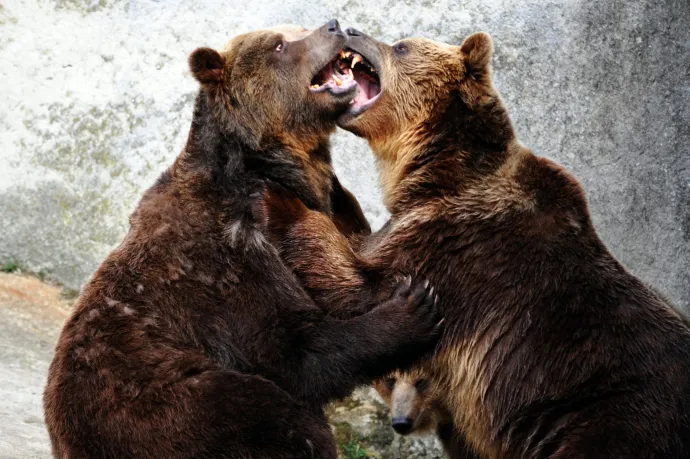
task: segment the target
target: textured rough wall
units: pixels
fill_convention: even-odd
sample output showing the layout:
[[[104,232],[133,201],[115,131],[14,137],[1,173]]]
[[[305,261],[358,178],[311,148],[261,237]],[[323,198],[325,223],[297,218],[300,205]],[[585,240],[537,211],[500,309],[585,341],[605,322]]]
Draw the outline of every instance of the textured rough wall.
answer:
[[[485,30],[493,35],[497,49],[494,62],[497,84],[510,109],[522,141],[538,153],[558,160],[576,173],[588,193],[594,218],[604,240],[629,268],[686,309],[690,303],[690,5],[686,0],[597,2],[570,0],[488,0],[372,2],[368,0],[304,2],[298,0],[230,1],[3,0],[0,9],[0,263],[13,258],[30,271],[43,272],[76,289],[127,230],[127,217],[140,195],[181,149],[188,129],[196,84],[187,72],[186,57],[198,45],[222,46],[229,37],[249,29],[289,22],[315,27],[332,17],[389,41],[416,34],[456,43],[472,31]],[[341,131],[334,140],[334,159],[344,182],[356,192],[375,227],[387,218],[381,205],[370,153],[365,143]]]

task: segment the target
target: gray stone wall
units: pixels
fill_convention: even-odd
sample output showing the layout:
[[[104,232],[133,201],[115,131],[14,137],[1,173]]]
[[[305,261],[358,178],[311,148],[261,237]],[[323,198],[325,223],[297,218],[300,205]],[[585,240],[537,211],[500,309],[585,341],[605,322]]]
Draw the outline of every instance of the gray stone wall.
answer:
[[[522,141],[536,152],[561,162],[577,175],[587,191],[595,223],[608,246],[635,273],[687,309],[690,301],[690,4],[686,0],[597,2],[572,0],[412,0],[396,2],[268,0],[251,5],[244,1],[158,1],[89,0],[27,1],[9,0],[0,4],[0,206],[0,263],[13,259],[30,271],[42,273],[77,289],[127,230],[127,218],[142,192],[173,159],[182,147],[188,128],[195,85],[186,68],[186,56],[199,45],[221,46],[238,32],[286,22],[315,27],[331,17],[387,40],[421,35],[457,44],[472,31],[486,30],[495,38],[496,54],[494,61],[496,82],[512,114]],[[344,182],[357,194],[375,227],[385,222],[371,156],[364,142],[340,131],[334,139],[334,160]]]

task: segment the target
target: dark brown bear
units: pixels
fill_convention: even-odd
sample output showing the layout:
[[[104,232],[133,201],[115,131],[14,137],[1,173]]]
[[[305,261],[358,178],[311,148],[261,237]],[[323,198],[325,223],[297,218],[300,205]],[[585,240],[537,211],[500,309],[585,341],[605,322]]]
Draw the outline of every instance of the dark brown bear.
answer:
[[[336,458],[335,445],[321,405],[399,366],[408,365],[435,343],[438,317],[427,288],[404,283],[392,298],[362,316],[347,321],[328,317],[312,301],[252,221],[251,207],[270,183],[295,192],[309,207],[329,216],[347,232],[369,230],[356,202],[338,185],[329,163],[328,136],[334,129],[336,116],[347,108],[357,85],[324,79],[346,40],[336,21],[332,21],[312,33],[294,27],[254,32],[234,38],[223,52],[201,47],[189,57],[192,73],[201,84],[188,141],[178,159],[145,194],[131,218],[131,230],[119,247],[106,258],[84,289],[60,337],[44,394],[45,417],[56,458]]]
[[[492,41],[484,32],[469,36],[460,47],[421,39],[405,39],[390,47],[350,28],[348,45],[358,73],[365,73],[371,82],[339,124],[369,141],[379,165],[390,222],[352,250],[328,220],[302,206],[287,194],[271,194],[266,201],[271,237],[281,240],[281,252],[309,291],[336,304],[363,304],[377,297],[377,280],[399,271],[426,276],[437,286],[447,327],[435,357],[425,365],[425,373],[438,386],[457,428],[482,458],[690,458],[690,329],[682,316],[620,264],[606,248],[593,227],[583,189],[569,171],[547,159],[538,157],[518,142],[506,110],[493,85],[490,68]],[[281,206],[288,201],[292,214],[288,216]]]

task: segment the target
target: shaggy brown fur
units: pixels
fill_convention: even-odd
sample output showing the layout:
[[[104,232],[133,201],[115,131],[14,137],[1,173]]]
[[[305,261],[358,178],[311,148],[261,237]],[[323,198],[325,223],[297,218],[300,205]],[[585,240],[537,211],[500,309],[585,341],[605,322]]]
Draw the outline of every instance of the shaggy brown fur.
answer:
[[[467,443],[463,435],[454,425],[448,408],[443,404],[444,396],[435,392],[444,388],[434,387],[422,368],[417,367],[404,372],[396,371],[374,382],[374,387],[382,398],[389,406],[392,418],[392,425],[396,432],[403,435],[416,434],[423,434],[434,431],[439,438],[447,455],[451,459],[473,459],[477,456]]]
[[[366,57],[378,69],[384,94],[363,115],[343,115],[340,125],[368,139],[379,163],[386,203],[392,215],[387,225],[353,250],[328,221],[284,194],[267,196],[267,230],[309,291],[335,304],[363,304],[377,297],[377,279],[401,270],[426,276],[437,286],[447,327],[439,350],[423,369],[439,388],[456,426],[482,458],[690,458],[690,332],[686,319],[623,267],[606,248],[593,227],[582,187],[568,171],[548,159],[538,157],[518,142],[505,108],[493,86],[489,63],[492,52],[491,38],[483,33],[472,35],[460,46],[450,46],[423,39],[407,39],[390,47],[351,29],[348,46]],[[300,210],[292,220],[281,213],[284,200]]]
[[[145,194],[131,218],[131,229],[121,244],[107,257],[84,289],[59,339],[44,395],[45,417],[56,458],[336,458],[335,445],[321,405],[399,366],[407,366],[435,344],[438,332],[436,307],[425,285],[412,286],[409,278],[390,299],[352,320],[333,319],[316,306],[256,227],[250,211],[268,184],[292,190],[310,207],[349,233],[369,232],[356,201],[338,183],[331,170],[327,138],[352,96],[309,92],[310,78],[340,52],[345,36],[333,22],[311,33],[295,28],[255,32],[235,38],[222,53],[203,47],[190,56],[190,68],[201,84],[187,145],[175,162]]]

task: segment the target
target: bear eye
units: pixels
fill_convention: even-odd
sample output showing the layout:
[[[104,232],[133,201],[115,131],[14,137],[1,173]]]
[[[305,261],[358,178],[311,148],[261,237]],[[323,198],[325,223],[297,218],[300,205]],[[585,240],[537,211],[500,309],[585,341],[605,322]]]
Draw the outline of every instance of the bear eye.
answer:
[[[402,43],[397,43],[399,44],[394,45],[394,52],[399,55],[403,55],[407,53],[409,50],[406,44]]]
[[[284,48],[284,43],[281,41],[276,45],[275,50],[277,52],[282,52]]]
[[[396,379],[394,378],[387,378],[385,381],[385,383],[389,390],[393,390],[394,387],[396,383]]]
[[[427,391],[429,387],[429,382],[425,379],[420,379],[416,381],[415,386],[416,390],[421,393],[423,393]]]

